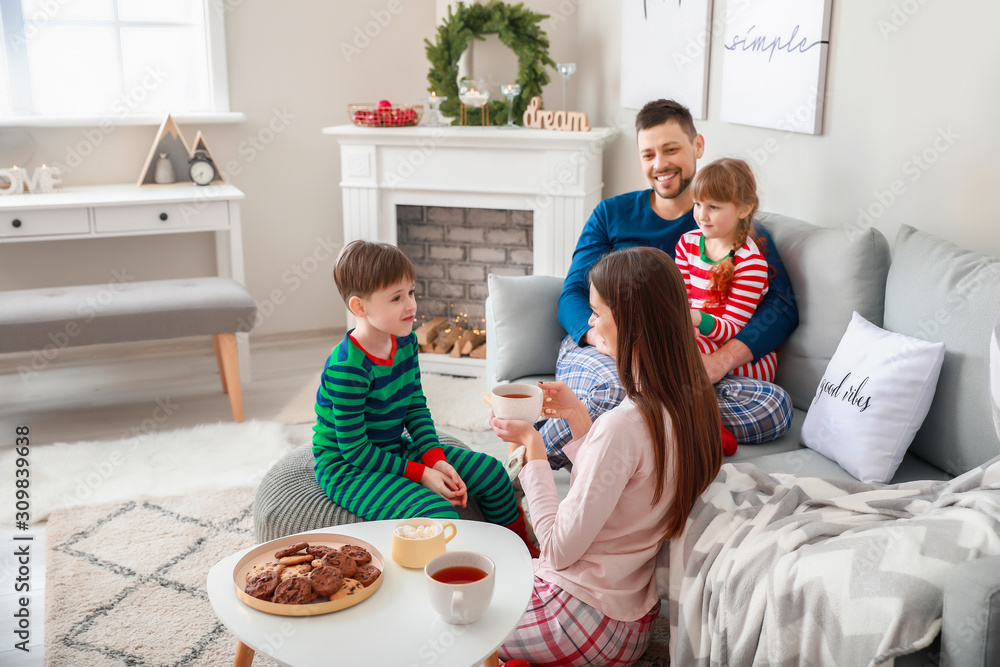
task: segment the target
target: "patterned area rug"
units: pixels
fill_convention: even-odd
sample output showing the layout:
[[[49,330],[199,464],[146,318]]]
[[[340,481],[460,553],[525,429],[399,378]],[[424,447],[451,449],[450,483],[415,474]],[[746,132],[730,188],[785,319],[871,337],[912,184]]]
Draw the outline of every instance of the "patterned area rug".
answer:
[[[53,511],[48,523],[45,641],[47,666],[119,667],[123,665],[217,667],[232,664],[237,641],[212,612],[205,587],[207,572],[219,560],[254,543],[251,510],[254,488],[240,488],[153,500],[89,506]],[[667,666],[668,621],[662,614],[654,629],[653,643],[637,664],[641,667]],[[259,654],[253,660],[254,667],[274,667],[276,663]]]
[[[153,500],[91,506],[53,512],[48,524],[45,642],[46,665],[57,667],[80,665],[95,667],[128,665],[213,667],[232,664],[237,641],[218,620],[210,607],[205,586],[208,569],[225,556],[253,544],[251,508],[255,490],[250,487]],[[254,667],[276,665],[264,656],[255,656]]]

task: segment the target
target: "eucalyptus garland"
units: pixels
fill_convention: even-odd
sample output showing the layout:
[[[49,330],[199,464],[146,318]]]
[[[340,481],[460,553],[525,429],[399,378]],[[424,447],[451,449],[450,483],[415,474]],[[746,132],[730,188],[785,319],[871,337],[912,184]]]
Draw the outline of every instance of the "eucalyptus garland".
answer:
[[[442,114],[453,118],[453,124],[458,122],[460,107],[458,87],[458,61],[474,39],[484,40],[484,35],[497,34],[501,42],[513,50],[518,59],[518,75],[516,83],[520,84],[521,92],[513,100],[513,115],[517,124],[522,124],[522,116],[533,96],[541,96],[543,86],[551,80],[547,68],[556,66],[548,54],[549,40],[538,24],[549,16],[524,9],[523,3],[512,5],[495,0],[483,4],[466,5],[461,2],[449,10],[447,20],[438,28],[436,44],[425,39],[427,57],[431,64],[428,90],[449,98],[439,106]],[[490,123],[496,125],[507,124],[507,101],[502,99],[489,101]],[[468,125],[480,125],[482,111],[475,108],[467,108]]]

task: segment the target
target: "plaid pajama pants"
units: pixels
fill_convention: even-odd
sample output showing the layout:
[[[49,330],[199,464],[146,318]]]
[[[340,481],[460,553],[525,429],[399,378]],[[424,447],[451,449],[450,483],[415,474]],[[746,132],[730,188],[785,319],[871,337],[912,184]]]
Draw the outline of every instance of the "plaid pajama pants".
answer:
[[[519,659],[527,661],[534,667],[570,666],[575,667],[624,666],[633,664],[645,651],[649,644],[653,624],[659,614],[659,604],[639,620],[629,622],[614,620],[554,585],[535,576],[533,593],[528,608],[517,626],[498,651],[500,659],[504,661]]]
[[[745,377],[726,376],[715,385],[723,425],[730,429],[739,444],[760,444],[778,438],[790,428],[792,420],[792,406],[790,397],[784,389],[775,384]],[[592,419],[617,406],[626,396],[618,377],[615,360],[590,346],[580,347],[568,336],[561,343],[555,377],[566,384],[587,407]],[[569,424],[563,419],[550,419],[538,426],[546,446],[550,465],[554,469],[560,469],[569,463],[562,449],[572,440]]]

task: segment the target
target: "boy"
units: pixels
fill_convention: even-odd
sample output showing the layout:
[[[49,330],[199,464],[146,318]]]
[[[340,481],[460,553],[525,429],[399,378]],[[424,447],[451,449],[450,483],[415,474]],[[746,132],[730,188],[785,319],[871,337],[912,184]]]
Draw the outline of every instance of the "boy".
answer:
[[[421,516],[448,519],[457,518],[456,507],[465,507],[470,493],[477,498],[486,520],[508,527],[524,540],[534,558],[538,553],[527,537],[524,518],[502,464],[489,455],[440,444],[421,388],[416,335],[411,331],[416,309],[414,294],[415,269],[409,259],[395,246],[358,240],[347,245],[338,257],[333,276],[340,293],[357,320],[357,327],[347,333],[328,358],[317,395],[313,448],[317,481],[331,500],[366,520],[399,519]]]

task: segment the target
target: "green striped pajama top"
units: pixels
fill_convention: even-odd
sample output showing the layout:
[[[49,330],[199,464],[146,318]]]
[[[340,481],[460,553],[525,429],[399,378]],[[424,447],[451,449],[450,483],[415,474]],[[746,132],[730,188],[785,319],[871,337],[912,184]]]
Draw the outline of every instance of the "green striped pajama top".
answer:
[[[318,461],[322,458],[327,469],[343,463],[368,471],[402,475],[418,483],[426,466],[433,466],[437,461],[445,460],[421,386],[418,362],[418,344],[414,332],[405,337],[394,337],[389,360],[371,357],[348,332],[329,357],[319,386],[315,408],[317,416],[313,439],[313,451]],[[397,450],[400,442],[420,463],[386,450]],[[412,440],[412,446],[403,434],[404,427]],[[325,488],[324,480],[320,478],[320,484]]]

